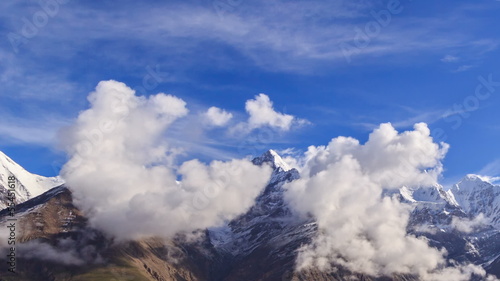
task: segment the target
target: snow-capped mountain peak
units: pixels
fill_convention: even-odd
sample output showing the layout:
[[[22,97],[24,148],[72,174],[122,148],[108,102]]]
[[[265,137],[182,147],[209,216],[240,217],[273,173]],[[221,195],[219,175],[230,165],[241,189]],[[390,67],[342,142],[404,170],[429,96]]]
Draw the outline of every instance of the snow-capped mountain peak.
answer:
[[[12,175],[16,178],[15,190],[16,196],[16,203],[18,204],[28,200],[41,194],[52,188],[60,185],[64,183],[60,177],[45,177],[30,173],[2,152],[0,150],[0,210],[7,206],[8,177]]]
[[[473,191],[477,189],[487,188],[493,185],[488,181],[488,179],[487,178],[479,175],[473,174],[468,174],[463,178],[456,184],[452,187],[452,190],[459,191]]]
[[[292,169],[281,157],[277,152],[271,149],[270,149],[261,156],[254,159],[252,162],[257,165],[261,165],[262,163],[266,163],[270,164],[273,169],[276,170],[288,171]]]
[[[287,223],[291,221],[291,214],[283,197],[284,190],[283,185],[296,179],[300,178],[298,170],[289,166],[280,156],[278,153],[272,150],[269,150],[251,161],[256,165],[269,165],[273,168],[273,172],[267,186],[263,191],[256,199],[255,205],[247,212],[223,227],[209,229],[211,240],[215,247],[234,256],[244,256],[249,254],[256,248],[266,244],[272,236],[281,232],[284,227],[290,227]],[[260,234],[255,236],[255,229],[261,229]]]
[[[452,186],[450,190],[453,194],[457,202],[465,212],[472,216],[476,216],[482,214],[487,217],[491,218],[493,223],[500,226],[500,185],[495,185],[487,181],[484,177],[477,175],[469,174],[456,184]]]

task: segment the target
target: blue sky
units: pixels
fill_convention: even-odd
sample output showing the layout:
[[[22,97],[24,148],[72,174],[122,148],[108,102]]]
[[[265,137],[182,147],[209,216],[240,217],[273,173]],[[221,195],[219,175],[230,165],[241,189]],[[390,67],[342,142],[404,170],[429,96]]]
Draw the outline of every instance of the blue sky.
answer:
[[[66,160],[55,137],[59,129],[71,123],[81,110],[88,108],[87,96],[99,81],[113,79],[125,83],[143,96],[163,92],[180,97],[187,102],[191,114],[171,128],[168,137],[188,147],[189,157],[198,157],[204,160],[242,157],[249,153],[260,153],[268,148],[305,150],[309,145],[322,145],[338,135],[352,136],[365,142],[370,131],[380,123],[390,122],[399,130],[411,129],[415,122],[427,122],[437,141],[446,141],[451,147],[445,160],[444,183],[452,182],[468,173],[487,173],[492,176],[500,175],[499,126],[500,87],[499,50],[500,1],[250,1],[246,0],[152,1],[100,1],[52,0],[44,7],[37,1],[1,1],[0,9],[0,149],[31,171],[47,176],[57,174],[57,169]],[[293,126],[288,131],[258,129],[242,136],[231,135],[222,129],[206,130],[192,127],[189,121],[211,106],[222,108],[234,115],[233,122],[246,120],[245,102],[264,92],[272,101],[276,111],[309,121]]]

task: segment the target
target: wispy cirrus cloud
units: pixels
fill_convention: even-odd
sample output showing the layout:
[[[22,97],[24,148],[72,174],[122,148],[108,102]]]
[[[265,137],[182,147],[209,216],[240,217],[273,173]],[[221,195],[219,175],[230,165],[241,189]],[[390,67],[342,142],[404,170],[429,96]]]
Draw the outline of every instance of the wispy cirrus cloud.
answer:
[[[468,70],[474,67],[474,65],[470,65],[466,64],[467,65],[461,65],[454,70],[453,72],[463,72]]]
[[[392,105],[393,110],[392,115],[394,117],[389,117],[385,115],[378,116],[376,119],[370,116],[365,117],[364,120],[359,121],[352,124],[365,130],[373,130],[378,126],[377,122],[384,119],[388,119],[388,120],[394,128],[403,129],[411,127],[417,123],[423,122],[429,125],[433,124],[444,118],[446,113],[446,109],[435,108],[425,109],[418,109],[403,105]]]
[[[490,177],[490,180],[494,181],[492,182],[500,181],[500,159],[496,159],[484,166],[484,167],[477,173],[481,175]]]
[[[3,122],[0,122],[0,140],[2,144],[17,145],[35,145],[39,146],[52,147],[55,145],[57,136],[59,129],[69,124],[70,120],[60,116],[41,115],[36,118],[24,118],[12,115],[12,114],[1,113],[0,118]]]
[[[441,61],[447,63],[459,61],[460,58],[456,56],[450,55],[445,55],[442,59],[441,57]]]
[[[48,112],[55,111],[69,119],[85,106],[85,94],[101,79],[118,79],[124,73],[139,83],[148,65],[161,65],[161,69],[173,77],[181,77],[188,84],[193,69],[218,69],[251,68],[266,72],[289,72],[299,74],[321,73],[325,69],[333,69],[346,64],[344,54],[338,44],[352,41],[358,28],[364,28],[366,23],[374,20],[371,12],[383,10],[386,6],[364,1],[281,1],[273,3],[262,1],[243,3],[221,18],[211,5],[175,1],[138,4],[132,1],[125,1],[119,6],[107,3],[71,2],[61,7],[56,15],[15,53],[7,39],[0,43],[0,79],[3,83],[0,95],[2,99],[22,99],[24,104]],[[461,20],[458,27],[455,20],[469,8],[460,4],[441,14],[410,14],[413,4],[405,3],[403,13],[393,16],[391,23],[354,56],[354,64],[413,63],[420,56],[438,54],[460,54],[461,60],[472,53],[480,56],[499,47],[496,38],[473,31],[484,27],[473,18]],[[23,27],[22,17],[30,18],[40,8],[39,4],[4,1],[1,7],[11,12],[0,15],[3,26],[0,31],[20,33]],[[436,113],[418,113],[413,117],[392,124],[403,127],[417,121],[432,123]],[[33,114],[25,114],[26,118],[38,118]],[[374,124],[389,120],[375,120]],[[62,62],[69,59],[71,63]]]
[[[126,54],[130,51],[119,46],[124,39],[130,42],[130,48],[145,47],[155,53],[159,49],[167,50],[174,65],[181,61],[186,65],[216,60],[225,64],[232,64],[223,54],[213,53],[209,56],[179,56],[208,45],[230,47],[257,65],[269,71],[304,71],[316,65],[323,65],[325,60],[344,64],[344,54],[339,44],[352,41],[356,34],[356,28],[363,28],[366,23],[374,20],[370,13],[385,8],[364,2],[335,1],[330,3],[318,1],[279,2],[273,3],[258,1],[242,5],[240,9],[225,15],[223,19],[210,7],[176,2],[150,4],[143,7],[129,3],[115,8],[115,13],[108,13],[105,5],[98,7],[82,3],[73,3],[66,6],[40,34],[25,46],[25,52],[43,54],[62,52],[57,46],[64,42],[65,46],[62,53],[75,54],[92,45],[105,52],[114,47],[114,52],[106,52],[107,59],[132,64],[138,60]],[[460,7],[439,17],[406,17],[394,15],[394,20],[364,47],[355,56],[382,56],[408,53],[417,49],[421,52],[433,52],[450,49],[477,49],[490,50],[497,47],[498,43],[494,38],[481,38],[463,29],[459,34],[450,18],[455,18],[461,11]],[[6,21],[17,22],[15,17],[6,15]],[[408,3],[402,13],[413,8]],[[133,9],[135,13],[126,13]]]

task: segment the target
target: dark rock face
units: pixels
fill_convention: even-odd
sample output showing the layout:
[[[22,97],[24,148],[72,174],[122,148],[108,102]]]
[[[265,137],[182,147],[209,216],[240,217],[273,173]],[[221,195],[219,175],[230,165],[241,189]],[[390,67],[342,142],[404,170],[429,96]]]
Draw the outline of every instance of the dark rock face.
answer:
[[[193,243],[188,243],[180,236],[170,240],[155,238],[120,243],[116,243],[99,231],[89,226],[88,221],[74,205],[70,190],[63,186],[59,186],[37,197],[18,205],[16,216],[18,225],[21,230],[16,239],[22,243],[18,250],[16,274],[2,274],[1,280],[38,280],[42,281],[51,280],[209,280],[208,271],[213,260],[209,259],[210,253],[210,245],[206,245],[201,242]],[[0,212],[0,223],[5,223],[8,216],[6,209]],[[61,253],[61,259],[53,256],[49,258],[48,253]],[[31,245],[28,249],[21,245]]]
[[[316,235],[318,228],[313,218],[297,217],[287,206],[284,197],[286,183],[299,178],[298,170],[289,167],[274,151],[269,151],[252,161],[257,165],[269,165],[275,169],[269,183],[250,210],[222,227],[197,231],[198,240],[193,241],[181,233],[172,239],[153,238],[119,243],[92,228],[83,214],[73,203],[71,192],[64,186],[60,186],[18,205],[16,214],[20,228],[18,239],[24,245],[44,245],[48,245],[57,253],[70,253],[75,262],[58,258],[47,259],[40,255],[22,255],[23,247],[19,248],[17,275],[0,275],[0,280],[123,280],[244,281],[361,280],[374,281],[419,280],[413,276],[400,276],[373,277],[355,273],[338,266],[335,272],[323,272],[314,268],[299,272],[294,271],[297,252],[301,246],[309,243]],[[479,182],[476,188],[469,183],[454,188],[462,192],[458,197],[438,186],[413,190],[403,189],[396,193],[402,201],[414,206],[407,232],[428,238],[432,246],[447,249],[449,259],[483,265],[492,274],[500,275],[500,233],[494,223],[479,226],[468,233],[460,232],[452,226],[453,218],[470,219],[483,212],[495,216],[496,209],[488,204],[495,204],[496,199],[482,198],[485,193],[492,197],[499,189]],[[0,214],[0,224],[5,223],[8,213],[4,209]],[[464,209],[463,202],[472,202]]]

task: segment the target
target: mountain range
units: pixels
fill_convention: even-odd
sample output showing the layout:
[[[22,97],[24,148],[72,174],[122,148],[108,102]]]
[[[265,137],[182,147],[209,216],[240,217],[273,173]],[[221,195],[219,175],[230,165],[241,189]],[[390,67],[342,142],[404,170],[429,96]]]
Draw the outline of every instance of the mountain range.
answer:
[[[155,237],[131,241],[117,241],[98,230],[91,227],[85,214],[74,205],[70,188],[59,177],[47,178],[29,173],[0,151],[0,225],[4,226],[11,217],[8,208],[8,177],[13,174],[16,178],[16,207],[15,216],[18,225],[16,254],[17,258],[15,275],[2,269],[0,280],[153,280],[248,281],[267,280],[272,281],[295,280],[419,280],[413,275],[398,275],[373,277],[359,273],[338,266],[335,271],[326,272],[313,268],[296,272],[295,266],[298,250],[302,245],[310,243],[319,230],[313,217],[297,217],[284,200],[285,184],[300,178],[299,170],[290,167],[273,149],[252,160],[255,165],[271,165],[273,172],[268,184],[247,212],[221,226],[196,231],[192,233],[181,233],[169,239]],[[427,238],[431,246],[446,250],[449,263],[470,263],[481,266],[489,273],[500,277],[500,186],[491,183],[483,177],[470,174],[448,189],[438,185],[414,188],[404,186],[397,190],[387,190],[386,195],[394,196],[412,208],[407,229],[408,233]],[[0,247],[4,248],[5,241],[0,241]]]

